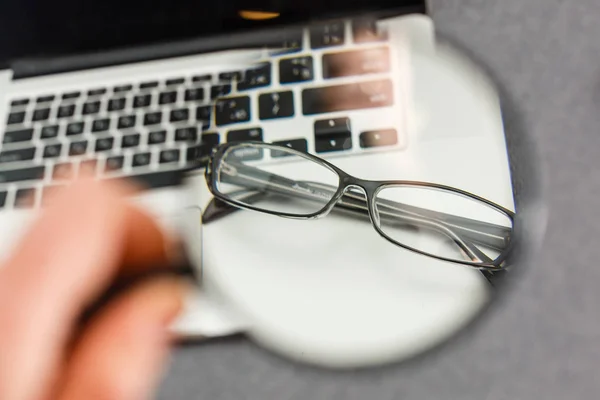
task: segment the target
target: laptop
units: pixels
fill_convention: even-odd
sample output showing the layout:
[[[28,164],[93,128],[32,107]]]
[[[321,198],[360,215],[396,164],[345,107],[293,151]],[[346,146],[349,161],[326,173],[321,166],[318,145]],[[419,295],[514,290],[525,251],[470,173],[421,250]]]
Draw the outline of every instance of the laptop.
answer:
[[[171,230],[183,206],[208,206],[211,197],[201,179],[196,180],[198,197],[191,200],[181,183],[188,166],[220,143],[250,140],[280,144],[331,159],[347,171],[366,178],[379,179],[367,166],[383,153],[409,166],[417,153],[436,168],[414,168],[402,178],[434,181],[462,187],[493,199],[511,194],[504,137],[486,140],[500,150],[485,156],[500,161],[479,167],[481,174],[494,173],[507,184],[487,179],[477,181],[455,172],[465,165],[451,166],[452,158],[465,159],[461,154],[480,154],[459,138],[451,144],[426,135],[410,138],[410,125],[424,123],[428,115],[417,115],[416,121],[410,121],[410,83],[406,73],[416,46],[421,53],[432,47],[433,29],[427,18],[411,23],[409,16],[427,16],[426,0],[385,1],[333,0],[310,4],[278,0],[230,0],[218,2],[167,1],[107,0],[101,2],[4,0],[0,6],[0,244],[0,257],[4,257],[32,218],[44,205],[46,193],[76,177],[83,168],[91,169],[99,179],[130,179],[141,182],[148,189],[136,199]],[[182,337],[218,336],[242,330],[243,321],[223,318],[202,296],[190,300],[186,314],[175,327]],[[486,300],[485,291],[464,301],[470,309]],[[205,244],[226,250],[227,243],[213,235]],[[322,100],[330,96],[348,96],[352,101],[335,104]],[[385,30],[377,22],[385,19]]]

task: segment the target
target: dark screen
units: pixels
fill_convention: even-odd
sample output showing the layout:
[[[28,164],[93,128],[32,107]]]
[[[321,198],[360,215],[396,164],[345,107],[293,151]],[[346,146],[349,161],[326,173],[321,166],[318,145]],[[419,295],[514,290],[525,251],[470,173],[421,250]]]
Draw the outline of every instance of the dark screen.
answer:
[[[149,44],[158,44],[237,32],[276,25],[302,22],[308,20],[386,8],[412,7],[422,5],[422,0],[323,0],[317,1],[277,0],[96,0],[0,0],[0,67],[22,59],[53,57],[120,49]],[[240,18],[238,12],[245,9],[281,12],[281,17],[266,21],[247,21]]]

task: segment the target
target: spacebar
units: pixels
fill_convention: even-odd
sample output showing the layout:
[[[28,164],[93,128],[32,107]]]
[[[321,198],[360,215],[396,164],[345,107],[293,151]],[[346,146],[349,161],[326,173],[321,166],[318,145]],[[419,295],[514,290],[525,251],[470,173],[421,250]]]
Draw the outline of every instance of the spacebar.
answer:
[[[307,89],[303,90],[302,96],[303,115],[311,115],[331,112],[364,109],[388,106],[393,105],[393,86],[390,79],[370,81]]]
[[[181,185],[185,174],[184,171],[178,170],[170,170],[166,171],[154,172],[142,174],[126,176],[125,177],[109,178],[106,180],[110,181],[127,179],[139,184],[148,189],[154,189]]]

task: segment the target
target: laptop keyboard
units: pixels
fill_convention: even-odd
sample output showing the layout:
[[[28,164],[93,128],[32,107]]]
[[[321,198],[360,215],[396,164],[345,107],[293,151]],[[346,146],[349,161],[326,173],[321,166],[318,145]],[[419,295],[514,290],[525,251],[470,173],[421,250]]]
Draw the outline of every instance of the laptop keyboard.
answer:
[[[310,145],[306,137],[289,137],[269,141],[305,151],[320,153],[349,151],[355,147],[363,149],[397,145],[399,136],[393,127],[363,131],[354,144],[351,133],[352,111],[365,110],[394,105],[393,83],[390,77],[390,53],[384,33],[377,32],[373,21],[343,21],[312,27],[293,33],[273,44],[284,49],[248,71],[217,71],[213,74],[189,75],[137,82],[125,82],[109,87],[88,87],[61,93],[45,93],[32,98],[11,98],[0,153],[0,208],[42,205],[45,193],[75,178],[84,167],[100,178],[132,176],[152,187],[169,186],[174,172],[185,167],[189,157],[208,154],[215,145],[227,141],[265,140],[262,124],[292,119],[298,114],[316,117]],[[349,112],[345,117],[328,118],[327,113]],[[351,76],[361,80],[339,81]]]

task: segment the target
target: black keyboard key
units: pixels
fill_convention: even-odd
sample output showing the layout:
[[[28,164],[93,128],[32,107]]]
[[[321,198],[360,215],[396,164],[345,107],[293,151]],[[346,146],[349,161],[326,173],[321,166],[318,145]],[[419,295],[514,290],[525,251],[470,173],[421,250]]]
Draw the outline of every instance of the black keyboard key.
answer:
[[[180,157],[180,150],[176,149],[172,149],[168,150],[165,150],[160,152],[159,162],[162,164],[163,163],[178,162]]]
[[[175,130],[175,141],[193,142],[197,141],[198,137],[198,131],[196,127],[186,127],[184,128],[180,128]]]
[[[376,20],[369,18],[363,18],[352,21],[352,27],[353,39],[355,43],[360,43],[377,42],[382,41],[387,39],[387,34],[382,30],[378,29]]]
[[[354,83],[325,87],[304,89],[302,93],[302,97],[303,115],[309,115],[347,110],[366,109],[393,105],[393,89],[391,80],[380,80],[367,82]]]
[[[16,112],[10,113],[8,117],[7,122],[8,125],[17,124],[23,123],[25,119],[26,114],[23,110],[23,112]]]
[[[95,89],[88,91],[88,96],[92,96],[91,97],[95,96],[99,96],[104,94],[108,91],[104,88],[98,88],[96,89]]]
[[[185,174],[180,170],[171,170],[169,171],[153,172],[149,173],[129,176],[125,178],[111,178],[107,180],[117,180],[130,179],[150,189],[155,189],[167,187],[172,187],[180,185],[182,182]]]
[[[62,144],[56,143],[58,144],[52,144],[45,146],[43,154],[44,159],[45,158],[55,158],[60,156],[62,148]]]
[[[313,26],[309,28],[310,34],[311,48],[315,49],[341,45],[345,42],[345,25],[343,21],[325,24]]]
[[[64,163],[60,163],[55,165],[53,169],[52,176],[52,180],[69,180],[74,179],[75,175],[74,176],[75,172],[73,164],[69,162]]]
[[[141,89],[150,89],[155,88],[159,86],[159,82],[155,81],[148,81],[150,82],[145,82],[140,84],[139,87]]]
[[[186,123],[189,119],[189,110],[187,109],[175,109],[177,110],[172,110],[170,114],[170,122],[179,122],[186,121]]]
[[[105,171],[109,172],[113,172],[118,171],[122,169],[124,164],[124,156],[113,156],[115,157],[110,157],[106,160],[105,167]]]
[[[136,115],[126,115],[128,116],[123,116],[118,119],[118,123],[117,125],[118,129],[128,129],[134,127],[136,123]]]
[[[32,119],[32,121],[44,121],[48,119],[50,115],[50,109],[38,109],[33,112]]]
[[[99,113],[101,106],[101,105],[100,101],[97,101],[93,102],[89,102],[84,104],[83,109],[82,111],[83,115],[88,115],[95,114]]]
[[[160,94],[159,99],[159,104],[162,105],[175,103],[177,100],[177,92],[175,91],[171,91],[167,92],[164,92]]]
[[[204,99],[204,89],[202,88],[193,88],[185,91],[185,101],[200,101]]]
[[[146,166],[150,164],[151,158],[151,153],[145,152],[147,153],[139,153],[134,155],[132,161],[132,165],[133,167],[137,167]]]
[[[227,142],[253,141],[263,141],[263,133],[262,128],[248,128],[250,129],[232,130],[227,133]]]
[[[337,137],[333,137],[329,138],[325,137],[317,137],[315,140],[315,151],[318,153],[341,151],[348,150],[352,148],[352,141],[351,137],[344,137],[341,136]]]
[[[396,129],[384,129],[382,130],[377,130],[362,132],[359,137],[360,146],[363,148],[377,147],[384,146],[390,146],[394,145],[398,143],[398,138]]]
[[[109,112],[120,111],[126,108],[126,98],[115,98],[113,99],[112,99],[108,102],[107,109]]]
[[[26,188],[24,189],[18,189],[15,194],[15,203],[14,201],[15,208],[30,208],[34,206],[36,199],[37,189],[31,188]]]
[[[241,71],[228,71],[230,72],[225,72],[218,74],[219,80],[231,82],[229,81],[241,81],[243,77],[243,75]]]
[[[45,166],[37,166],[28,168],[15,170],[0,170],[0,183],[8,183],[24,181],[35,180],[39,180],[43,179],[45,172]]]
[[[83,155],[86,153],[87,149],[87,141],[79,141],[75,142],[72,142],[69,147],[69,155],[72,156],[76,156]]]
[[[301,57],[297,57],[285,59],[281,59],[279,62],[279,67],[280,83],[284,84],[310,81],[314,79],[313,57],[309,56],[305,56]]]
[[[237,84],[237,90],[242,91],[257,88],[268,86],[271,84],[271,63],[265,63],[258,67],[246,71],[244,79]]]
[[[65,118],[72,117],[75,113],[75,108],[76,108],[75,104],[71,104],[69,105],[63,105],[58,108],[57,113],[57,118]]]
[[[192,82],[208,82],[212,80],[212,76],[209,74],[205,74],[203,75],[199,75],[192,77]]]
[[[290,140],[273,142],[274,145],[284,146],[292,149],[304,152],[308,152],[308,145],[306,139],[294,139]],[[290,153],[283,151],[275,150],[271,150],[271,157],[278,158],[283,157],[291,155]]]
[[[259,97],[259,117],[261,120],[291,117],[294,115],[294,110],[293,91],[286,91],[284,92],[277,92],[261,94]]]
[[[114,93],[122,93],[130,91],[133,89],[133,86],[129,84],[125,84],[127,85],[122,85],[114,87],[113,90]]]
[[[361,75],[373,73],[382,73],[390,71],[390,56],[388,47],[380,47],[363,50],[356,50],[333,53],[323,55],[323,76],[325,79],[349,76]]]
[[[95,151],[98,152],[102,152],[112,150],[114,143],[114,138],[110,137],[108,138],[102,138],[97,140],[95,146]]]
[[[81,94],[80,92],[69,92],[63,94],[62,97],[63,100],[67,100],[79,98]]]
[[[215,122],[217,126],[220,126],[234,123],[247,122],[250,120],[250,98],[247,96],[240,96],[242,97],[237,97],[218,100],[215,105]]]
[[[148,144],[151,145],[165,143],[166,141],[167,133],[164,129],[160,131],[154,131],[149,133],[148,138]]]
[[[287,30],[284,32],[280,32],[276,38],[272,42],[264,44],[269,48],[274,49],[278,49],[272,52],[275,55],[298,52],[298,51],[302,50],[303,38],[303,30],[301,29],[292,28]]]
[[[5,207],[6,203],[7,193],[6,191],[0,191],[0,208],[1,208]]]
[[[33,160],[35,156],[35,151],[36,151],[35,147],[30,147],[32,148],[28,148],[16,150],[12,150],[0,152],[0,164],[5,163],[9,163],[16,162]]]
[[[106,118],[102,118],[104,119],[98,119],[93,121],[92,128],[92,132],[96,133],[108,131],[110,128],[110,119]]]
[[[36,99],[36,102],[39,103],[46,103],[54,101],[55,97],[54,95],[47,95],[45,96],[41,96]]]
[[[82,121],[78,122],[74,122],[67,125],[66,130],[66,135],[69,136],[78,135],[83,133],[85,127],[85,123]]]
[[[157,112],[153,112],[145,114],[144,119],[144,124],[145,126],[158,124],[161,123],[162,119],[162,113],[163,112],[159,111]]]
[[[166,81],[166,86],[176,86],[181,85],[185,83],[185,78],[174,78]]]
[[[203,132],[201,136],[201,144],[206,145],[210,147],[216,147],[220,142],[220,137],[218,133],[214,132]]]
[[[123,148],[129,148],[138,146],[140,143],[140,134],[129,134],[131,135],[126,135],[122,137],[122,141],[121,146]]]
[[[316,136],[320,136],[345,135],[351,135],[351,126],[349,118],[342,117],[340,118],[333,118],[321,120],[314,121],[314,132]]]
[[[46,126],[42,127],[40,134],[41,139],[48,139],[57,137],[59,132],[59,126],[57,125],[48,125],[50,126]]]
[[[350,120],[347,118],[331,118],[333,119],[318,120],[314,122],[315,145],[315,149],[317,153],[326,152],[346,150],[351,149],[352,145]]]
[[[152,100],[152,95],[150,94],[144,94],[146,95],[141,95],[134,97],[133,103],[133,107],[136,108],[150,107]]]
[[[32,128],[28,128],[26,129],[7,131],[4,133],[3,143],[15,143],[19,142],[30,141],[33,137],[33,132],[34,132]]]
[[[211,98],[212,100],[216,99],[220,97],[224,97],[230,93],[232,88],[230,84],[223,84],[221,85],[213,85],[211,88]]]
[[[24,106],[28,104],[29,103],[29,99],[16,99],[11,101],[11,106],[16,107],[20,106]]]
[[[196,119],[199,121],[209,121],[211,120],[212,112],[212,106],[199,106],[201,107],[197,107],[196,114]]]

